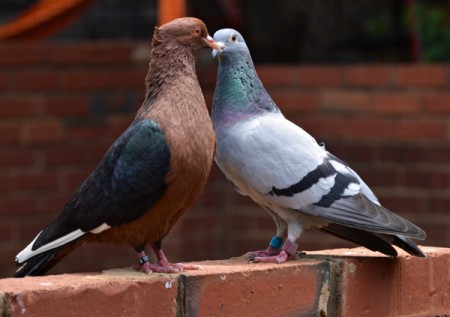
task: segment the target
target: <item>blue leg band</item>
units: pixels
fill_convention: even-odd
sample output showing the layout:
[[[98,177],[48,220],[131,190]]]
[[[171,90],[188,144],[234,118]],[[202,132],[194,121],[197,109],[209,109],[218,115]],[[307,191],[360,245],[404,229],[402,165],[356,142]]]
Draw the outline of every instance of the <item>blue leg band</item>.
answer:
[[[149,257],[147,255],[143,255],[145,256],[139,258],[139,262],[141,266],[142,265],[148,262],[149,262]]]
[[[271,240],[269,245],[274,248],[277,249],[279,249],[281,247],[282,243],[282,239],[278,238],[279,237],[274,236]]]

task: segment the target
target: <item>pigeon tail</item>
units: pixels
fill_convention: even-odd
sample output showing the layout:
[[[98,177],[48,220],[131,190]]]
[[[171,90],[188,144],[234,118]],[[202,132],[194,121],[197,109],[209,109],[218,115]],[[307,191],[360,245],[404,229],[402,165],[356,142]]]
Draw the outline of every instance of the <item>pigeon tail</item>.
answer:
[[[419,257],[427,257],[427,256],[410,238],[403,236],[394,236],[393,242],[392,243],[397,246],[401,248],[405,251],[411,255]]]
[[[330,223],[325,227],[320,228],[320,230],[328,233],[339,238],[349,241],[356,244],[361,245],[372,251],[377,251],[386,255],[391,256],[397,256],[397,251],[387,242],[383,239],[370,232],[354,228],[348,227],[334,223]]]
[[[15,271],[14,277],[39,276],[44,274],[48,271],[61,260],[75,249],[86,242],[86,235],[79,238],[61,246],[38,254],[28,259],[23,263],[16,262],[16,264],[19,268]]]

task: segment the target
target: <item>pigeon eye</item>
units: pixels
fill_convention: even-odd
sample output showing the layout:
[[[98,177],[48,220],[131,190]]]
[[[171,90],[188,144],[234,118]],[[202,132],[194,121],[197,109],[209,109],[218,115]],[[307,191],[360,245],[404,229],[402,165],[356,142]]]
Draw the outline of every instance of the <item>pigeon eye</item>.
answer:
[[[198,36],[199,34],[200,36],[201,31],[199,27],[198,26],[194,28],[193,33],[193,34]]]
[[[232,43],[236,43],[238,42],[237,35],[234,33],[233,32],[230,36],[229,42],[230,41]]]

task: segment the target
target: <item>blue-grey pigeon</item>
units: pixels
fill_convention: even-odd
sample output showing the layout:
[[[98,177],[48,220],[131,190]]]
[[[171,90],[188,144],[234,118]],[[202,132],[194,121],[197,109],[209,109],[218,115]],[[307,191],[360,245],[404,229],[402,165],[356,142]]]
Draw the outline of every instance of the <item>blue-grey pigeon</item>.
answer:
[[[423,230],[400,216],[381,206],[375,195],[359,176],[346,163],[329,152],[303,129],[286,119],[265,89],[257,75],[248,47],[240,33],[232,29],[223,29],[215,32],[214,39],[222,50],[213,50],[213,55],[218,57],[219,63],[217,80],[212,109],[212,120],[217,139],[216,163],[240,194],[247,195],[270,214],[276,222],[277,231],[266,250],[247,253],[256,262],[284,262],[289,258],[295,258],[298,246],[297,241],[305,228],[314,228],[390,256],[396,256],[397,252],[391,245],[395,245],[415,256],[426,256],[410,238],[423,239],[427,236]]]

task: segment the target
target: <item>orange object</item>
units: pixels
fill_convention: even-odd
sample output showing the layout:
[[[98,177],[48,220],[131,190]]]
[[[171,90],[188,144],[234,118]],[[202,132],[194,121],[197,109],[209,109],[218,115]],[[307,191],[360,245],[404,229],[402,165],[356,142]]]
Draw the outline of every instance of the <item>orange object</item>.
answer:
[[[41,0],[24,12],[17,18],[11,22],[5,25],[0,27],[0,40],[5,39],[19,39],[36,40],[50,36],[68,24],[83,12],[94,0]]]
[[[158,14],[158,18],[157,25],[160,26],[164,24],[173,20],[174,19],[186,16],[186,10],[187,12],[186,4],[186,0],[158,0],[158,6],[157,10]]]

